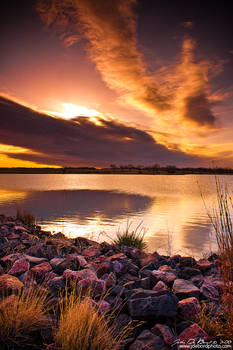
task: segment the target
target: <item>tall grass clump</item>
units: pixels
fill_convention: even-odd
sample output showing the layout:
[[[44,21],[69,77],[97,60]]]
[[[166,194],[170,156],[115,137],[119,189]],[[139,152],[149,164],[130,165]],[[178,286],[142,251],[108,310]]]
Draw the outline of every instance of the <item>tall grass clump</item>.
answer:
[[[50,324],[48,317],[46,315],[47,310],[46,305],[47,293],[41,291],[30,286],[28,289],[22,289],[17,295],[13,294],[2,299],[0,306],[0,349],[32,349],[41,346],[41,331],[48,328]]]
[[[67,292],[63,300],[58,304],[59,312],[59,317],[57,326],[55,329],[54,337],[56,348],[63,350],[118,350],[120,342],[126,331],[122,331],[122,333],[117,335],[114,332],[114,328],[110,324],[111,315],[109,316],[100,312],[100,311],[88,295],[84,296],[80,295],[83,293],[76,293],[74,287],[69,295]]]
[[[222,185],[218,179],[216,179],[217,199],[217,205],[214,210],[212,215],[209,214],[211,221],[215,231],[221,265],[220,271],[221,277],[224,283],[223,293],[222,300],[222,304],[224,308],[225,314],[225,321],[223,327],[220,327],[222,334],[220,335],[227,339],[233,339],[233,218],[232,214],[233,210],[233,204],[231,196],[227,187]]]
[[[27,225],[31,226],[35,225],[35,218],[32,214],[25,211],[23,213],[21,210],[17,209],[16,219],[21,221],[23,223]]]
[[[120,246],[128,246],[137,248],[141,250],[147,249],[147,245],[144,238],[145,238],[145,231],[146,230],[141,227],[141,223],[137,226],[135,230],[130,231],[130,229],[131,223],[127,223],[127,224],[126,228],[124,232],[117,232],[116,237],[115,239],[112,239],[113,243]]]

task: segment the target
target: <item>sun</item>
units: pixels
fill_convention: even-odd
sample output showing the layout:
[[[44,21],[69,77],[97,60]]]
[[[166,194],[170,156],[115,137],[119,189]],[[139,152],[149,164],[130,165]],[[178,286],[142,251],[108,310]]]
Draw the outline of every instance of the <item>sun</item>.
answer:
[[[87,108],[87,107],[75,105],[70,103],[63,103],[61,104],[63,109],[62,113],[64,117],[70,119],[77,116],[95,117],[100,115],[100,113],[96,110]]]

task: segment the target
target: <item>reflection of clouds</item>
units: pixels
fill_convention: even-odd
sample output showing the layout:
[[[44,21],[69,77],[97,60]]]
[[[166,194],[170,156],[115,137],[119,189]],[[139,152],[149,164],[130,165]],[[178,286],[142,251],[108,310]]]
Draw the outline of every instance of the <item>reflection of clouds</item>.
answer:
[[[212,231],[212,224],[207,219],[205,223],[199,223],[199,225],[186,225],[182,228],[183,238],[183,244],[184,248],[187,248],[188,250],[193,252],[193,255],[197,255],[206,250],[212,251],[213,247],[214,248],[216,249],[216,245],[213,241],[213,237],[211,233]]]
[[[43,223],[43,227],[51,231],[62,232],[73,237],[79,235],[92,237],[101,241],[106,240],[114,235],[118,230],[124,231],[128,220],[133,223],[130,229],[134,229],[141,222],[146,231],[146,235],[149,251],[159,251],[167,256],[169,249],[173,253],[201,256],[204,252],[215,249],[215,239],[214,234],[209,241],[209,234],[212,228],[200,193],[204,191],[204,196],[207,207],[211,214],[215,201],[215,185],[213,176],[160,176],[102,175],[19,175],[7,176],[0,176],[1,183],[0,200],[0,213],[15,215],[17,207],[32,213]],[[228,188],[231,192],[233,184],[233,177],[225,176],[222,181],[229,184]],[[197,183],[198,179],[201,185],[201,191]],[[102,231],[108,234],[99,236]]]
[[[0,206],[3,203],[8,203],[12,201],[17,201],[25,199],[27,196],[27,192],[25,191],[4,190],[0,190]]]
[[[19,199],[11,204],[0,204],[0,209],[4,208],[7,211],[12,211],[12,205],[33,213],[37,216],[38,219],[43,218],[44,221],[59,221],[62,217],[62,221],[73,219],[71,220],[77,222],[77,224],[83,224],[97,216],[103,219],[113,220],[123,215],[135,214],[139,212],[143,212],[148,209],[152,202],[151,198],[147,196],[142,196],[134,194],[120,193],[108,191],[88,190],[64,191],[32,191],[27,192],[27,198],[21,200]]]

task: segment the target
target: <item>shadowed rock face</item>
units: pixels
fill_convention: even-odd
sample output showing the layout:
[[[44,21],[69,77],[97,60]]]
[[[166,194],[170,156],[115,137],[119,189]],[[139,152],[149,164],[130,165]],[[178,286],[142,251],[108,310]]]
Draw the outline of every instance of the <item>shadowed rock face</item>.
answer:
[[[176,315],[177,309],[178,299],[174,295],[174,294],[169,291],[163,291],[158,293],[154,292],[155,295],[142,298],[136,298],[132,297],[132,298],[128,303],[128,309],[131,316],[135,318],[152,317],[158,317],[163,316],[170,317]]]

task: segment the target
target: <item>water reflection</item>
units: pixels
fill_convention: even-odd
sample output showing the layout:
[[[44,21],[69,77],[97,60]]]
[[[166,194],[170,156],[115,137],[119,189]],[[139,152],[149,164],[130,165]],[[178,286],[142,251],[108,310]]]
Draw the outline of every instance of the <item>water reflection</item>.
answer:
[[[15,215],[17,208],[30,212],[36,216],[39,223],[46,229],[53,231],[61,231],[70,236],[84,235],[98,240],[100,232],[105,231],[107,236],[101,235],[101,240],[114,235],[120,227],[124,231],[128,220],[132,221],[132,229],[142,222],[142,226],[146,228],[146,237],[150,251],[158,251],[168,254],[172,253],[189,254],[196,256],[202,256],[206,251],[215,250],[216,246],[215,239],[211,234],[213,230],[208,217],[201,195],[201,190],[204,194],[207,207],[212,209],[216,199],[215,194],[215,181],[213,176],[176,176],[124,175],[120,176],[114,175],[53,175],[0,175],[0,213],[5,213],[9,215]],[[228,183],[230,192],[233,187],[233,176],[228,176],[221,177],[223,183]]]
[[[4,212],[10,215],[15,215],[17,209],[35,214],[38,222],[44,225],[53,222],[62,222],[63,227],[66,221],[75,225],[86,225],[95,219],[100,218],[104,221],[112,222],[120,218],[144,213],[149,209],[153,202],[152,198],[147,196],[109,191],[93,190],[67,190],[56,191],[32,191],[24,192],[24,196],[20,197],[17,191],[8,191],[8,195],[0,198],[0,212]]]

